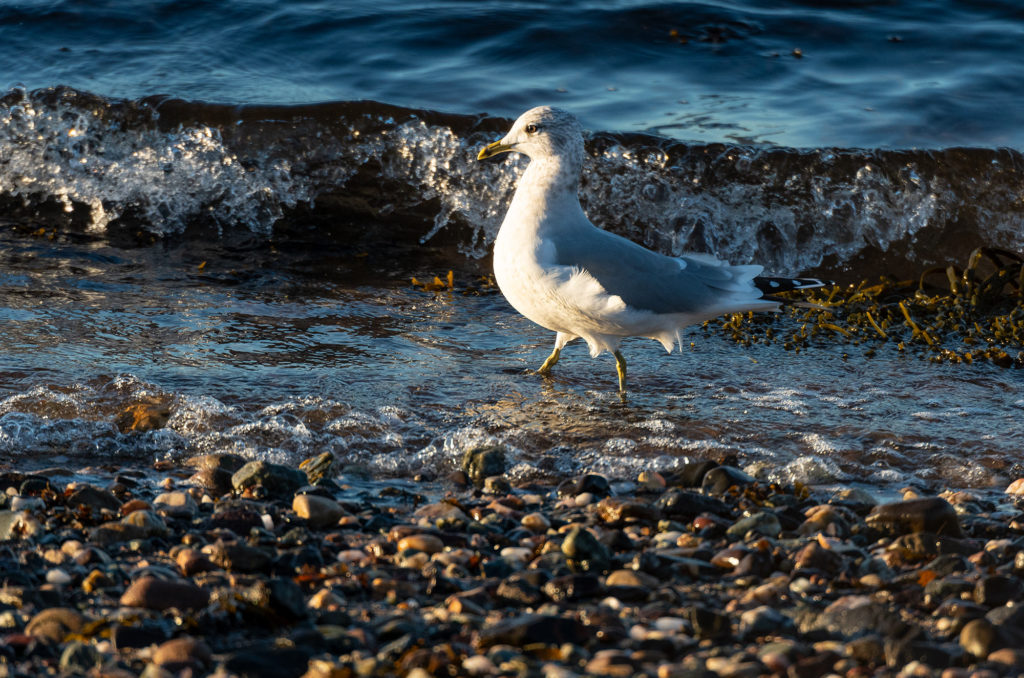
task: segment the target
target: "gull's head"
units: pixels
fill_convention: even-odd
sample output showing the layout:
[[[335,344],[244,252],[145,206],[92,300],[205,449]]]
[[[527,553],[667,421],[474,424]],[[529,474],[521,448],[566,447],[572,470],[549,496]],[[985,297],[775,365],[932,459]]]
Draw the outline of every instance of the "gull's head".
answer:
[[[512,151],[525,154],[534,160],[550,156],[577,158],[582,162],[583,144],[582,127],[573,115],[560,109],[548,106],[540,106],[527,111],[520,116],[506,135],[500,140],[492,143],[481,149],[478,155],[479,161],[501,153]]]

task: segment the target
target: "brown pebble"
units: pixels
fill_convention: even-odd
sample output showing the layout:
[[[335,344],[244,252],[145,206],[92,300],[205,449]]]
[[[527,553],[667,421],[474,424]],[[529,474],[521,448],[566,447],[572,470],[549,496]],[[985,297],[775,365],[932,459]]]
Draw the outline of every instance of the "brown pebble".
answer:
[[[175,558],[176,563],[181,571],[183,575],[190,577],[196,574],[217,569],[217,566],[208,559],[205,555],[198,551],[190,548],[185,548],[180,551]]]
[[[141,510],[151,510],[151,505],[146,501],[139,499],[132,499],[122,505],[120,509],[121,516],[126,516],[131,513]]]
[[[403,538],[399,541],[397,546],[399,551],[410,549],[429,554],[438,553],[442,551],[444,547],[443,541],[439,538],[435,536],[427,534],[415,534]]]
[[[332,499],[315,495],[304,494],[293,497],[292,510],[301,518],[305,519],[311,527],[316,528],[335,526],[345,514],[344,509],[337,502]]]
[[[205,606],[209,599],[209,593],[190,582],[161,580],[153,577],[144,577],[132,583],[119,600],[120,605],[127,607],[138,607],[157,610],[163,610],[171,608],[184,609],[197,609]]]
[[[540,512],[533,512],[523,516],[521,523],[524,527],[533,532],[538,533],[544,533],[551,527],[551,523],[549,519]]]
[[[163,667],[172,667],[175,672],[189,667],[193,668],[208,667],[212,661],[212,654],[210,649],[204,641],[186,636],[169,640],[161,644],[153,651],[152,658],[153,663]]]
[[[86,619],[74,609],[61,607],[52,607],[44,610],[32,617],[25,629],[27,635],[43,639],[55,643],[62,642],[69,633],[78,633],[86,623]]]

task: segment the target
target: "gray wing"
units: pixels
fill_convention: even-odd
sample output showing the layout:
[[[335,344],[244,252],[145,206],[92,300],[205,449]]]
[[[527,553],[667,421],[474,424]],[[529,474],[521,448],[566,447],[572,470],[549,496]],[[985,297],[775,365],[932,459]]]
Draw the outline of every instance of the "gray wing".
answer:
[[[649,250],[627,239],[595,227],[573,233],[558,234],[554,239],[556,264],[579,268],[588,272],[611,294],[621,297],[628,306],[656,313],[698,313],[758,300],[762,294],[750,282],[763,268],[759,266],[732,266],[703,255],[669,257]]]

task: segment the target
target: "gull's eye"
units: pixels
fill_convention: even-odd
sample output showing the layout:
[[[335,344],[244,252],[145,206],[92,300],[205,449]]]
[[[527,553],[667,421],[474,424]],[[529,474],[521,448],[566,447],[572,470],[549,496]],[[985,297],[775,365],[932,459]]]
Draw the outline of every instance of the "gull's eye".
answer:
[[[525,131],[529,134],[536,134],[538,131],[538,125],[531,123],[525,126]]]

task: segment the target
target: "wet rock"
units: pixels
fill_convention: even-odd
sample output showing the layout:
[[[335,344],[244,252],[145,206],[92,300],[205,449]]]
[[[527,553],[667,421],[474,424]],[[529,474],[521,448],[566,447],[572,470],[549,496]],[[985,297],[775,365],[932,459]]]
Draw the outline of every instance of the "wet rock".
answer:
[[[578,571],[605,573],[611,567],[611,555],[607,547],[601,543],[586,528],[576,525],[566,535],[561,546],[561,551],[566,557],[571,568]]]
[[[586,626],[573,618],[534,614],[529,614],[502,620],[484,627],[480,632],[477,641],[479,647],[488,648],[498,644],[519,647],[530,644],[539,643],[554,645],[569,643],[576,645],[587,645],[593,636]]]
[[[232,475],[232,484],[235,490],[239,492],[259,486],[265,489],[269,496],[282,498],[293,494],[298,489],[307,484],[308,480],[304,472],[284,465],[271,463],[260,460],[256,460],[247,463]]]
[[[214,544],[204,548],[203,552],[211,562],[221,568],[229,571],[249,573],[268,571],[273,556],[266,550],[239,542],[229,542],[219,541]]]
[[[232,491],[233,489],[232,479],[233,473],[225,469],[213,468],[204,468],[199,470],[189,478],[189,482],[207,491],[213,497],[220,497]]]
[[[732,540],[741,539],[749,533],[770,537],[777,537],[782,530],[781,525],[776,515],[771,512],[759,512],[739,520],[726,530],[726,537]]]
[[[171,415],[169,403],[154,401],[137,403],[127,407],[118,414],[115,421],[118,430],[122,433],[134,432],[139,433],[160,429],[165,426]]]
[[[106,510],[117,513],[123,503],[109,491],[97,488],[90,485],[84,485],[74,490],[65,500],[65,505],[74,510],[81,510],[83,506],[94,511]]]
[[[331,499],[310,494],[295,495],[292,505],[292,510],[301,518],[306,519],[311,527],[318,529],[337,525],[340,520],[346,513],[339,503]]]
[[[183,581],[169,581],[158,579],[154,577],[144,577],[134,581],[120,598],[120,605],[127,607],[138,607],[156,610],[163,610],[174,608],[183,610],[203,608],[209,600],[209,594],[205,591],[192,583]]]
[[[483,485],[483,491],[488,494],[500,495],[509,493],[512,489],[511,485],[507,479],[503,476],[496,475],[485,478]]]
[[[689,521],[703,513],[709,513],[715,515],[729,515],[730,511],[729,506],[720,500],[690,491],[673,488],[662,495],[657,504],[666,519]]]
[[[687,463],[677,470],[669,480],[669,484],[678,485],[684,487],[700,487],[707,473],[718,466],[717,462],[706,460],[704,461]]]
[[[73,608],[55,607],[43,610],[31,618],[25,629],[27,635],[43,639],[52,643],[61,643],[68,634],[78,632],[85,626],[86,618]]]
[[[917,532],[929,532],[944,536],[962,537],[962,532],[956,512],[950,504],[943,499],[936,497],[927,497],[881,505],[872,509],[866,520],[868,525],[885,533],[895,536]]]
[[[867,513],[878,504],[871,494],[859,488],[842,488],[834,493],[831,499],[831,503],[839,503],[848,507],[862,515]]]
[[[615,525],[630,522],[655,523],[661,518],[661,512],[658,507],[639,500],[627,500],[610,497],[606,497],[597,504],[596,509],[599,517],[606,523]]]
[[[1011,601],[1019,601],[1024,593],[1024,583],[1017,577],[1012,577],[1004,575],[992,575],[979,579],[975,586],[973,598],[978,604],[990,607],[997,607],[1002,606]]]
[[[159,495],[153,500],[153,504],[157,511],[168,516],[180,518],[192,518],[198,511],[198,506],[193,498],[188,492],[180,491],[168,492]]]
[[[756,482],[752,476],[735,467],[722,465],[708,470],[703,477],[700,485],[702,492],[719,495],[724,493],[733,487],[743,488]]]
[[[464,453],[461,466],[471,483],[478,487],[482,487],[486,478],[503,475],[506,470],[506,449],[500,445],[483,445],[469,449]]]
[[[332,478],[336,473],[336,461],[334,455],[330,452],[325,452],[315,457],[307,459],[300,463],[299,468],[306,474],[309,485],[318,486],[333,484]]]
[[[202,640],[187,636],[172,639],[162,643],[153,651],[152,658],[153,663],[173,672],[179,672],[186,669],[199,670],[209,667],[212,663],[212,653],[208,645]]]
[[[595,474],[586,474],[578,478],[568,479],[560,483],[556,491],[559,497],[574,497],[584,494],[589,494],[597,498],[608,496],[610,492],[610,484],[607,478],[601,475]]]
[[[827,606],[818,619],[814,620],[812,627],[822,628],[847,638],[852,638],[867,633],[879,633],[890,636],[900,636],[905,628],[897,612],[885,604],[864,595],[842,596]]]

